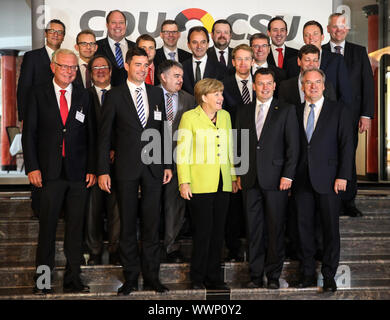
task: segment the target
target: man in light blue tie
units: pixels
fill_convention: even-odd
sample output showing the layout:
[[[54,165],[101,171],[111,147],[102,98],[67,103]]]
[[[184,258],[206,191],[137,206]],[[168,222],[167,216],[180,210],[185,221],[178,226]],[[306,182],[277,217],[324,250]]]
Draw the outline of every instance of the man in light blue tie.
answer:
[[[340,250],[339,215],[341,202],[340,197],[341,193],[345,192],[347,184],[352,175],[352,159],[353,155],[352,124],[348,109],[343,104],[331,101],[323,96],[325,79],[325,73],[319,69],[306,69],[302,75],[302,89],[305,94],[305,102],[297,108],[297,112],[300,131],[301,150],[295,180],[292,191],[296,204],[301,254],[301,267],[302,277],[298,287],[302,288],[317,286],[316,266],[314,257],[316,252],[315,233],[315,220],[319,219],[322,227],[323,245],[323,252],[321,272],[324,278],[323,291],[337,291],[337,286],[334,278],[339,264]]]
[[[106,94],[98,140],[99,154],[98,161],[99,187],[106,192],[111,193],[111,175],[115,174],[121,226],[119,245],[120,258],[123,269],[125,283],[118,290],[118,295],[127,295],[138,289],[138,278],[142,268],[142,274],[144,281],[144,289],[151,289],[158,292],[164,292],[169,290],[160,283],[159,276],[160,256],[159,235],[160,205],[162,186],[170,181],[172,176],[171,164],[165,164],[163,145],[164,139],[165,103],[162,89],[145,83],[148,67],[148,55],[141,47],[130,48],[126,55],[125,68],[129,74],[125,84],[113,88]],[[115,145],[115,154],[114,169],[111,173],[109,156],[112,138]],[[137,232],[137,219],[139,214],[141,221],[141,253],[138,249]],[[141,186],[141,193],[140,210],[138,210],[139,203],[138,194]]]

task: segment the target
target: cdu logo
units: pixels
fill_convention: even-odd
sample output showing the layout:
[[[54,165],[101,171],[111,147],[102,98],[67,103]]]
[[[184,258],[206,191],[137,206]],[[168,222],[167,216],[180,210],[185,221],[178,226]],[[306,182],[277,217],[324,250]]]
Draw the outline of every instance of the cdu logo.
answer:
[[[214,24],[214,20],[212,16],[207,12],[201,9],[197,8],[192,8],[181,11],[175,18],[175,21],[178,23],[179,27],[179,31],[183,31],[187,29],[186,28],[185,26],[188,21],[193,20],[198,20],[202,22],[203,26],[207,29],[209,33],[211,33],[213,24]]]

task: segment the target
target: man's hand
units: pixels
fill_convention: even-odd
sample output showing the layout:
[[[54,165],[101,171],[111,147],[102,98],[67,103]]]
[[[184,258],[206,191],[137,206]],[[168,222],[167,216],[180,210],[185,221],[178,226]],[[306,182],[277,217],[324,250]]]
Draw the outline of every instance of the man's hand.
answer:
[[[238,189],[241,190],[242,190],[241,181],[241,177],[238,176],[236,181]]]
[[[337,195],[339,191],[346,191],[347,181],[348,180],[342,179],[337,179],[335,180],[334,189],[334,190]]]
[[[28,176],[29,182],[32,184],[36,187],[41,188],[42,186],[42,180],[41,171],[39,170],[35,170],[30,172],[29,171]]]
[[[291,180],[287,179],[282,177],[280,180],[280,184],[279,189],[283,191],[283,190],[287,190],[291,188],[292,182]]]
[[[170,182],[172,178],[173,174],[172,175],[172,170],[170,169],[165,169],[164,171],[163,184],[166,184]]]
[[[98,178],[98,184],[101,190],[105,191],[109,193],[111,193],[110,188],[111,190],[111,180],[109,175],[107,174],[103,174],[105,175],[100,175]]]
[[[363,133],[363,132],[368,130],[370,128],[371,124],[371,119],[367,118],[361,117],[359,121],[359,133]]]
[[[184,183],[180,185],[180,191],[181,197],[187,200],[191,200],[192,194],[190,186],[190,184],[186,183]]]
[[[87,188],[92,187],[94,184],[95,186],[96,180],[96,175],[92,174],[87,174],[86,177],[86,181],[88,184],[87,183]]]

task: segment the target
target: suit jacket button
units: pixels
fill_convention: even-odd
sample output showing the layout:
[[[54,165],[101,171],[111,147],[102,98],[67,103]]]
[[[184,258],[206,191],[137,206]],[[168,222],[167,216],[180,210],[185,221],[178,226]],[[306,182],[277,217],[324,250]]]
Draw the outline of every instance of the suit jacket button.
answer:
[[[255,147],[259,150],[260,150],[260,147],[259,146]]]
[[[218,152],[217,156],[219,157],[220,155]]]
[[[217,135],[216,138],[219,138],[219,135]]]
[[[64,134],[66,132],[66,128],[64,128],[63,130]]]

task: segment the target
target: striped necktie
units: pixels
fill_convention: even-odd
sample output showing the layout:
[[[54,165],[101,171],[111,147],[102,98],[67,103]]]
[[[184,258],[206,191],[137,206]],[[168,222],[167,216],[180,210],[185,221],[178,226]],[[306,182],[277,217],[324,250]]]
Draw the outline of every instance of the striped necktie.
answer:
[[[123,68],[123,58],[122,51],[120,47],[120,43],[118,42],[116,43],[115,44],[116,48],[115,53],[115,57],[117,65],[121,68]]]
[[[241,80],[242,84],[243,84],[242,95],[242,99],[244,103],[245,104],[249,104],[251,101],[249,90],[247,86],[247,84],[248,80]]]
[[[137,113],[139,117],[142,127],[144,128],[146,124],[146,118],[143,101],[142,94],[142,89],[143,88],[139,87],[135,89],[136,93],[136,105]]]

